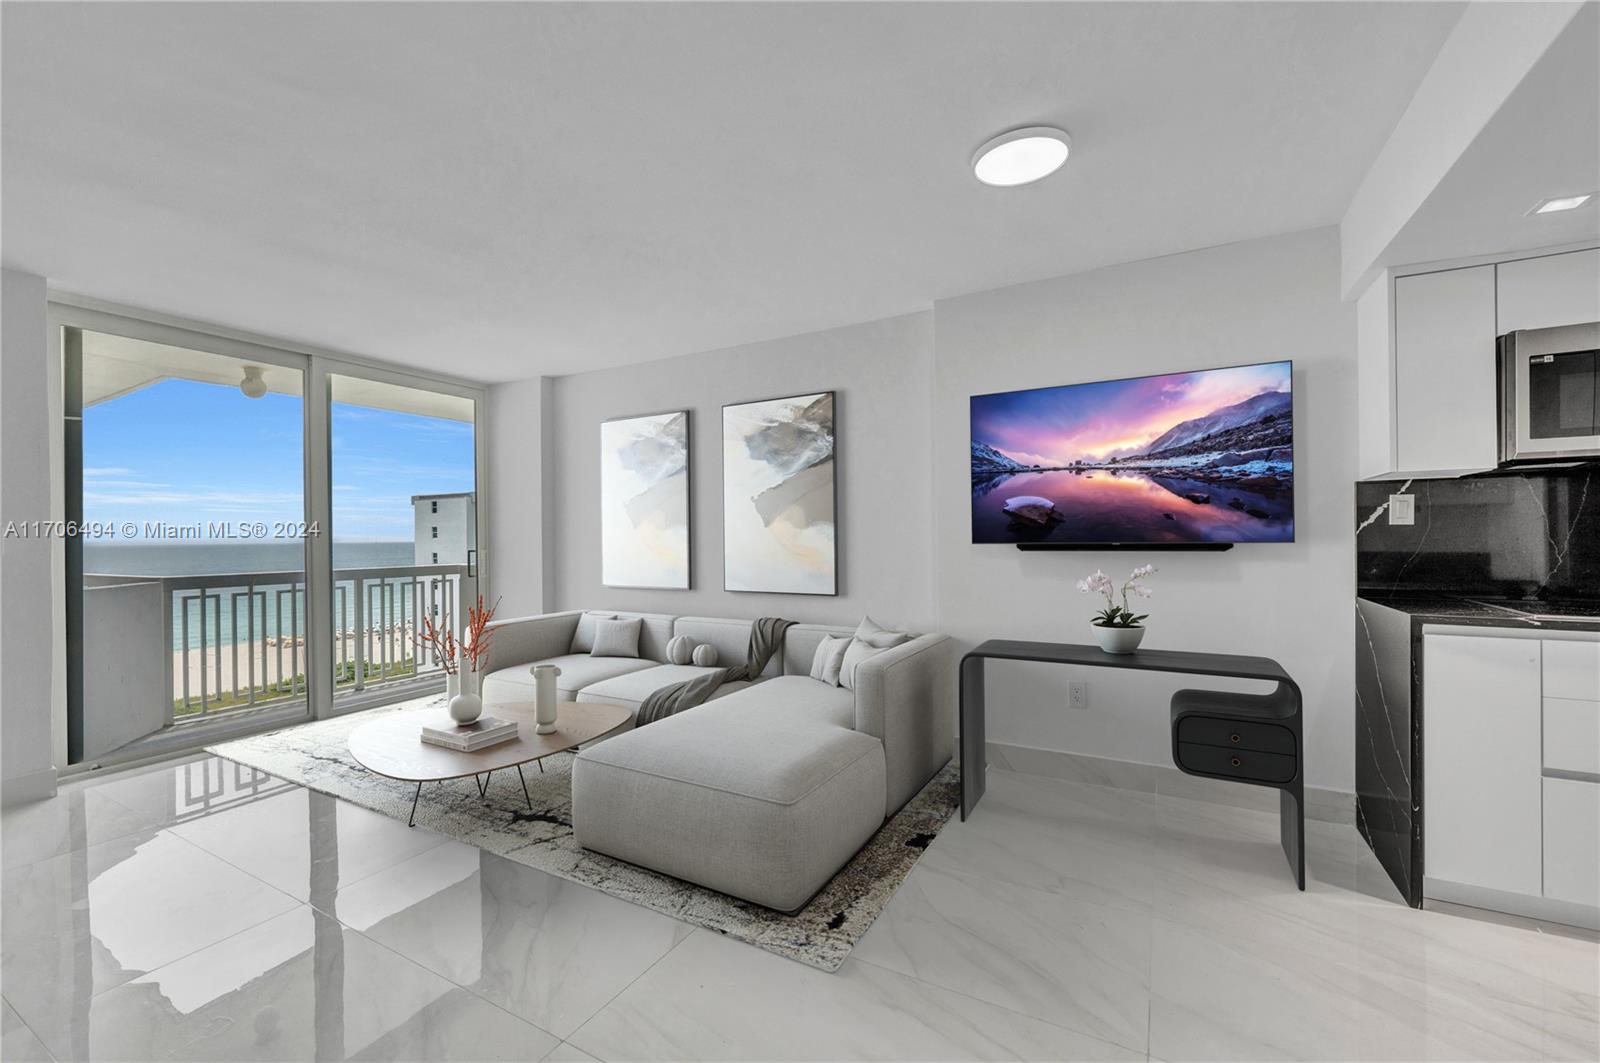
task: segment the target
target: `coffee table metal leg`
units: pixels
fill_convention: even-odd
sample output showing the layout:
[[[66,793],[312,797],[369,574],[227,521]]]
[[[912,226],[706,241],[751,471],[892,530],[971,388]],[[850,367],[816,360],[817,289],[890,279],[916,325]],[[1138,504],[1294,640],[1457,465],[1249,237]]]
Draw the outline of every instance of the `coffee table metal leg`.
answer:
[[[422,787],[420,780],[417,784],[409,820],[408,821],[408,827],[414,827],[416,809]]]
[[[532,809],[531,797],[529,795],[526,785],[525,777],[523,775],[521,765],[519,764],[516,766],[519,777],[529,809]],[[543,771],[542,760],[540,763],[541,771]]]
[[[480,799],[486,799],[487,788],[493,772],[489,772],[480,777],[475,775],[475,780],[478,784],[480,795]]]

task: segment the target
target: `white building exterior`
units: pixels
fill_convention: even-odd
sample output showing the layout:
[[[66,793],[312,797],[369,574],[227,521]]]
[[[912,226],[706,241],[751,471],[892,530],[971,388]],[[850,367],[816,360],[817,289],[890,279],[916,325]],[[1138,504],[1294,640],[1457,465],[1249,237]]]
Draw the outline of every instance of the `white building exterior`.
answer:
[[[412,496],[414,520],[415,565],[467,564],[467,550],[476,548],[476,518],[475,493],[460,493]]]

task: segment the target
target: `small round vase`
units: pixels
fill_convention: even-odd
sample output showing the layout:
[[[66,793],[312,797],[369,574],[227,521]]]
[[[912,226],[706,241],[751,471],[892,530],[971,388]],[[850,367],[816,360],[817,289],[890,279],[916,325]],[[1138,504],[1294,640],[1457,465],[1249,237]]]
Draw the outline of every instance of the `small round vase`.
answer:
[[[1095,624],[1090,624],[1102,652],[1117,654],[1130,654],[1136,651],[1145,633],[1143,626],[1127,627],[1108,627]]]
[[[470,724],[479,718],[483,709],[481,698],[477,694],[463,693],[457,695],[449,701],[448,711],[451,717],[459,725]]]

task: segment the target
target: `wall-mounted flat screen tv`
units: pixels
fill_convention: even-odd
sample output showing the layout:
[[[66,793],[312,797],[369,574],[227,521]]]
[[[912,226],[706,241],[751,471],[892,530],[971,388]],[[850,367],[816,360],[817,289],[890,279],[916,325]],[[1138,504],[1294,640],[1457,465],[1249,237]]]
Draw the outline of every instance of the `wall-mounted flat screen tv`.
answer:
[[[972,533],[974,543],[1038,543],[1091,544],[1293,542],[1294,532],[1291,361],[1276,362],[973,396],[970,401]]]

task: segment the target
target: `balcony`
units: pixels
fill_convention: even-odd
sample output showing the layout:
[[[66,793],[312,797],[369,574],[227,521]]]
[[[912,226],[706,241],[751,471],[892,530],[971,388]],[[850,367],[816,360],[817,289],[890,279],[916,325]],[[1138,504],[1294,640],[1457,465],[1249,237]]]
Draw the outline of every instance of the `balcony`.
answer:
[[[304,573],[279,571],[178,576],[84,575],[84,753],[98,757],[160,731],[267,708],[306,705],[306,590]],[[440,628],[458,628],[473,582],[464,564],[335,569],[333,586],[335,703],[386,687],[422,687],[443,678],[439,663],[421,636],[420,619],[429,616]]]

